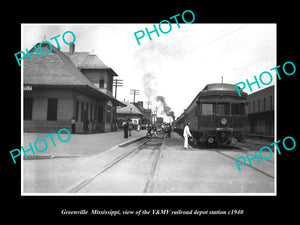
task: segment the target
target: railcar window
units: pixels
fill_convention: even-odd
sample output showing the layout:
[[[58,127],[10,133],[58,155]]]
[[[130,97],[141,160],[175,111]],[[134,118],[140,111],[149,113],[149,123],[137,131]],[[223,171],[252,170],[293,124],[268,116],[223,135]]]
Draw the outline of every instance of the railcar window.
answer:
[[[214,113],[214,104],[212,103],[202,103],[202,107],[201,112],[202,115],[213,115]]]
[[[245,115],[245,104],[243,103],[232,103],[231,106],[231,114],[234,115]]]
[[[215,114],[220,115],[230,115],[230,104],[228,103],[218,103],[217,106],[217,113]]]

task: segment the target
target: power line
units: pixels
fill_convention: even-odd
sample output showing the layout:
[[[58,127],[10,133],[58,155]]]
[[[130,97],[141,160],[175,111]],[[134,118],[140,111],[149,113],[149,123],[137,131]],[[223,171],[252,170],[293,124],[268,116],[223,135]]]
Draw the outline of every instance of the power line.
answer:
[[[134,95],[133,102],[134,104],[135,102],[135,96],[138,95],[139,95],[139,90],[135,89],[131,89],[130,91],[131,92],[129,93]]]
[[[115,79],[114,81],[113,79],[113,85],[115,88],[115,98],[117,98],[117,87],[123,87],[123,80],[119,79]]]
[[[247,25],[244,26],[239,28],[223,35],[206,43],[200,45],[192,48],[184,52],[183,51],[183,55],[188,53],[196,49],[198,49],[202,47],[212,43],[216,41],[232,34],[246,27]]]
[[[215,38],[215,39],[209,41],[199,45],[190,46],[192,47],[186,49],[185,51],[176,53],[175,55],[183,55],[190,54],[197,49],[198,49],[205,46],[210,44],[225,37],[230,35],[244,28],[249,25],[245,25],[232,31],[224,34]],[[148,60],[148,63],[144,63],[144,64],[140,66],[143,67],[155,64],[156,63],[161,63],[161,60],[156,57],[155,57],[152,59]],[[229,28],[230,27],[227,27],[223,29],[219,31],[218,31],[209,37],[215,36],[215,35],[223,32]],[[173,45],[175,48],[177,40],[170,43],[171,48]],[[180,42],[181,40],[177,41]]]

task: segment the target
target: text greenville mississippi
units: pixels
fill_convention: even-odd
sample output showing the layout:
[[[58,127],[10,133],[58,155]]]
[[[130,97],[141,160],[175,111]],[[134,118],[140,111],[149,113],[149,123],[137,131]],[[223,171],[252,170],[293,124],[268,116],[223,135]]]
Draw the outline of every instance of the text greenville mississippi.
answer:
[[[70,210],[62,209],[61,212],[62,215],[89,215],[87,214],[94,215],[107,215],[112,216],[121,215],[121,214],[120,210],[103,210],[93,209],[89,211],[84,209],[78,210]]]

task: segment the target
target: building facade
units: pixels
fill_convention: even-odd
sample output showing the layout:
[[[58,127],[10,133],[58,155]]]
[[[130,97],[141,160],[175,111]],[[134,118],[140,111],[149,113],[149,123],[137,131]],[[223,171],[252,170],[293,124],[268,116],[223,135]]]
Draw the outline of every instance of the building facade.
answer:
[[[150,124],[151,122],[151,113],[152,115],[151,109],[145,109],[144,106],[143,101],[139,101],[135,103],[133,103],[140,111],[143,115],[143,118],[141,122],[143,124]]]
[[[129,119],[132,121],[134,126],[137,126],[138,124],[142,124],[142,123],[144,116],[143,114],[137,106],[131,103],[127,102],[122,102],[127,106],[123,107],[118,107],[116,112],[117,122],[118,127],[120,128],[122,127],[122,123],[123,121],[127,121]]]
[[[274,85],[267,88],[261,90],[249,95],[246,100],[246,112],[248,115],[249,128],[248,133],[265,135],[272,136],[274,135]]]
[[[112,96],[112,83],[113,77],[118,75],[113,70],[105,65],[96,55],[87,53],[76,53],[74,44],[70,46],[70,51],[65,53],[53,46],[50,54],[46,55],[40,54],[39,58],[36,53],[31,55],[32,61],[25,57],[23,74],[24,74],[23,106],[24,132],[55,132],[62,128],[66,128],[71,130],[71,119],[75,118],[76,133],[107,132],[115,130],[115,110],[117,106],[125,106]],[[49,52],[49,44],[41,45],[43,52]]]

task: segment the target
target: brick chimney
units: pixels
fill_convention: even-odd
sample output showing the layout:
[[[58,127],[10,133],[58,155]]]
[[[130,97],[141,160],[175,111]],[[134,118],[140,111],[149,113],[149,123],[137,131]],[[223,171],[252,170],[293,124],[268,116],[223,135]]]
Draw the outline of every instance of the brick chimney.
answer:
[[[137,104],[139,106],[142,108],[143,108],[143,101],[138,101]]]
[[[69,54],[73,54],[75,51],[75,44],[74,43],[70,45],[69,48]]]

